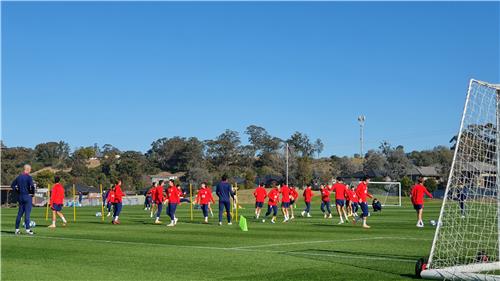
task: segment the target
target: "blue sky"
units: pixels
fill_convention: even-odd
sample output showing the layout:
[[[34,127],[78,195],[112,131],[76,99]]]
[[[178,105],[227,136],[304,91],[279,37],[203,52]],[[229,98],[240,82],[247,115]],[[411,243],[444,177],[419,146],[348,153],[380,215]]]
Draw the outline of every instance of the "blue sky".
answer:
[[[313,2],[218,2],[210,3],[188,2],[90,2],[68,3],[2,2],[2,139],[7,146],[33,146],[41,142],[64,140],[74,147],[110,143],[121,149],[146,151],[152,142],[160,137],[195,136],[201,139],[214,138],[226,129],[238,130],[242,135],[247,126],[253,124],[265,127],[271,134],[285,139],[295,131],[305,132],[312,139],[321,138],[325,144],[323,155],[351,155],[359,151],[359,129],[356,119],[359,114],[366,115],[366,148],[376,148],[382,140],[405,146],[406,150],[427,149],[442,144],[446,145],[458,128],[468,82],[471,77],[500,84],[500,2],[469,3],[465,2]]]

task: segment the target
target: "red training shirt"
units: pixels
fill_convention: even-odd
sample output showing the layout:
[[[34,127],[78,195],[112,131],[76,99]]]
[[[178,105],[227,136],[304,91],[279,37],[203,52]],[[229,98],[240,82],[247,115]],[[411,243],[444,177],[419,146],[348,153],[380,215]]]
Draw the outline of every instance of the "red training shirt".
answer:
[[[280,192],[278,189],[273,189],[269,192],[268,197],[268,205],[271,206],[276,206],[279,200],[279,196]]]
[[[335,196],[336,200],[345,200],[346,186],[345,184],[341,183],[335,183],[332,187],[332,191],[336,192],[335,193]]]
[[[322,190],[321,188],[321,193],[323,203],[324,202],[329,202],[330,200],[330,190],[327,188],[323,188]]]
[[[52,204],[63,204],[64,196],[64,190],[63,186],[59,183],[56,183],[53,187],[51,193],[50,204],[52,207]]]
[[[311,199],[313,195],[311,188],[306,188],[303,193],[304,201],[308,203],[312,202],[311,201]]]
[[[262,203],[264,202],[266,197],[267,197],[267,193],[264,187],[260,186],[258,186],[255,190],[253,194],[255,197],[256,202],[260,202]]]
[[[416,205],[423,205],[424,203],[424,194],[431,198],[433,198],[432,194],[426,189],[426,187],[420,184],[415,184],[417,185],[414,185],[411,191],[411,199],[413,204]]]
[[[287,185],[283,185],[281,188],[282,200],[283,203],[289,203],[290,201],[290,190],[288,186]]]
[[[368,193],[367,184],[364,182],[360,182],[356,189],[355,193],[359,199],[358,203],[359,202],[362,203],[366,203],[367,201],[367,197],[372,198],[374,197],[372,195]]]
[[[180,197],[182,194],[182,193],[176,186],[172,186],[167,189],[167,195],[169,202],[170,203],[180,204]]]

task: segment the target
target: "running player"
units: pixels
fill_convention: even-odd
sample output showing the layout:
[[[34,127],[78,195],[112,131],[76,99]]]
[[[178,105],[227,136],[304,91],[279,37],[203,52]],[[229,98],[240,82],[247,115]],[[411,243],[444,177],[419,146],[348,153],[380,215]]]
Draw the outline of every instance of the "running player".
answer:
[[[374,197],[372,195],[368,193],[368,185],[370,181],[370,177],[364,176],[362,180],[358,185],[355,192],[358,198],[358,201],[362,211],[362,213],[361,217],[363,221],[363,228],[370,228],[370,227],[367,223],[367,218],[369,214],[369,211],[367,201],[367,197],[372,198]],[[355,223],[359,220],[359,218],[355,220],[352,222]]]
[[[291,213],[290,219],[294,219],[294,210],[296,201],[298,198],[298,193],[295,187],[293,186],[291,186],[290,189],[290,215]]]
[[[163,202],[165,201],[164,190],[164,184],[163,180],[160,180],[157,186],[153,189],[152,190],[152,197],[153,201],[156,206],[157,210],[155,224],[159,224],[163,223],[160,220],[161,214],[163,207]]]
[[[304,200],[306,207],[302,212],[301,214],[303,218],[306,214],[308,216],[306,217],[311,217],[310,213],[311,205],[311,200],[313,196],[312,187],[311,189],[311,184],[307,184],[306,188],[303,193]]]
[[[63,222],[63,226],[66,226],[67,222],[62,212],[63,203],[64,199],[64,188],[60,183],[60,177],[55,175],[54,180],[54,185],[51,192],[50,204],[52,211],[52,224],[47,227],[51,228],[55,228],[56,226],[56,214],[60,217]]]
[[[321,197],[322,195],[321,210],[324,214],[324,218],[332,218],[332,216],[330,206],[330,190],[328,187],[328,186],[321,185],[320,187]],[[326,211],[325,209],[326,206]]]
[[[115,196],[113,205],[114,211],[112,224],[120,224],[119,217],[120,214],[122,209],[122,199],[125,194],[122,192],[121,185],[122,184],[121,180],[117,180],[115,185],[114,194]]]
[[[255,190],[253,194],[255,198],[255,218],[258,219],[259,219],[261,211],[262,208],[265,201],[265,199],[267,196],[267,192],[263,186],[261,182],[258,187]]]
[[[336,179],[336,183],[333,185],[331,189],[335,192],[336,205],[336,209],[339,216],[340,220],[338,224],[343,224],[344,222],[343,217],[345,217],[346,222],[349,222],[347,214],[345,208],[345,202],[346,188],[347,188],[343,181],[342,177],[337,177]]]
[[[263,223],[265,222],[265,218],[267,218],[271,213],[272,211],[273,215],[271,221],[274,224],[276,221],[278,210],[277,203],[278,205],[280,192],[278,185],[273,184],[273,189],[269,192],[267,196],[268,198],[268,208],[265,217],[262,221]]]
[[[281,207],[282,205],[282,210],[284,217],[284,218],[283,222],[287,222],[289,221],[289,217],[290,199],[290,188],[285,184],[283,184],[280,189],[280,193],[282,194],[282,202]]]
[[[417,222],[416,226],[420,228],[424,228],[424,224],[422,219],[424,204],[424,195],[426,195],[431,198],[433,198],[432,194],[428,191],[424,185],[424,181],[423,177],[419,177],[418,179],[418,183],[412,187],[411,194],[411,200],[415,209],[417,213]]]
[[[195,203],[200,205],[201,208],[203,213],[204,219],[204,223],[208,225],[208,205],[210,202],[215,203],[212,194],[207,187],[205,182],[203,182],[195,200]]]
[[[113,205],[113,203],[115,199],[115,189],[114,185],[111,185],[109,190],[108,190],[106,199],[107,203],[107,210],[108,212],[107,217],[110,217],[111,215],[111,209]]]
[[[182,191],[175,185],[173,180],[169,180],[169,186],[167,190],[167,197],[168,201],[167,212],[171,219],[171,223],[166,226],[172,227],[176,225],[178,220],[178,219],[175,215],[177,207],[177,206],[180,202],[180,198],[182,194]]]

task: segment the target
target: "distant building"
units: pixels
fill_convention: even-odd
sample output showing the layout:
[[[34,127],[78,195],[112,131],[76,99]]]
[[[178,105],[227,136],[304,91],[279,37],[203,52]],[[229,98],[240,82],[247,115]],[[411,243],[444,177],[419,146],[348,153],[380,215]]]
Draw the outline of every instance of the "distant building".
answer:
[[[429,178],[433,178],[437,180],[439,180],[440,176],[435,166],[412,166],[409,170],[406,176],[407,176],[413,180],[411,181],[418,181],[416,180],[420,177],[426,178],[425,179]]]
[[[184,176],[187,173],[183,172],[172,173],[168,172],[161,172],[155,175],[150,175],[149,178],[151,183],[153,182],[157,182],[160,180],[166,181],[171,180],[176,180]]]

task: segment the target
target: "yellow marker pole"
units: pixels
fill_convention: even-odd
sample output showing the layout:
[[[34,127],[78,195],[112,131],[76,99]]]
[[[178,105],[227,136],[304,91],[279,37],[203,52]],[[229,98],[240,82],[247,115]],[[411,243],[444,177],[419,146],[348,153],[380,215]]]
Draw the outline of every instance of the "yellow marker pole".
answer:
[[[193,200],[192,191],[193,193],[192,188],[192,184],[189,185],[190,189],[190,215],[191,221],[193,221]]]
[[[75,198],[76,200],[75,184],[73,184],[73,212],[74,210],[73,215],[73,219],[74,217],[73,221],[76,222],[76,203]]]
[[[100,184],[101,200],[101,221],[104,222],[104,202],[103,191],[102,184]]]
[[[48,184],[47,197],[46,213],[45,216],[46,221],[48,220],[49,210],[50,194],[50,184]]]
[[[236,182],[235,184],[236,188],[235,193],[235,201],[236,209],[235,214],[236,212],[235,221],[238,222],[238,211],[239,207],[238,200],[238,186]]]
[[[234,206],[233,202],[234,204],[234,198],[232,203],[230,200],[230,210],[231,217],[234,217]],[[232,190],[232,185],[231,188]],[[230,199],[231,201],[231,198],[229,198]]]

